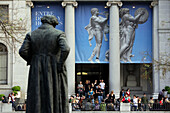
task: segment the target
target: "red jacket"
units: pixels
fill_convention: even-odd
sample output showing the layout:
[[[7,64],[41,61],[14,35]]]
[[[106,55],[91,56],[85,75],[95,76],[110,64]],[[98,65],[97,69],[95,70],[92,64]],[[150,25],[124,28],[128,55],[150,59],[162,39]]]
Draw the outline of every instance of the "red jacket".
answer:
[[[14,97],[10,94],[9,93],[8,100],[10,98],[13,103],[15,101],[15,97]]]
[[[163,105],[163,100],[160,100],[159,104],[160,102],[160,105]]]
[[[130,92],[126,92],[127,95],[130,96]]]
[[[130,102],[130,98],[126,99],[128,98],[125,99],[125,96],[122,100],[123,103],[125,100],[129,100],[127,101]]]

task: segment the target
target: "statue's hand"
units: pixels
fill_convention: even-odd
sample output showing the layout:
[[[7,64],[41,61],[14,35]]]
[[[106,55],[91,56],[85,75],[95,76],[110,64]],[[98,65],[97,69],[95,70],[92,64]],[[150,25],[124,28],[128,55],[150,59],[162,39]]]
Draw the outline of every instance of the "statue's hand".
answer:
[[[90,48],[92,45],[93,44],[90,44]]]

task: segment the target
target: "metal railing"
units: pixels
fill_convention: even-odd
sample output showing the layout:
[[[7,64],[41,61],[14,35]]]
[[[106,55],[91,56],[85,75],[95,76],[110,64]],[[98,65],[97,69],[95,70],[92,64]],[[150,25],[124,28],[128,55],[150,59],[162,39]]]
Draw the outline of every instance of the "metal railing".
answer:
[[[170,103],[165,103],[162,105],[161,105],[158,103],[154,103],[152,108],[149,110],[154,111],[170,111]]]

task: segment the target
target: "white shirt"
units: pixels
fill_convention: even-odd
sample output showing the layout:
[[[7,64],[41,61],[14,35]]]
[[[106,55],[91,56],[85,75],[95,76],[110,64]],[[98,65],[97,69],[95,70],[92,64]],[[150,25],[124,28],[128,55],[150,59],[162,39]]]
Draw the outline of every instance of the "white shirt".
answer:
[[[104,82],[99,84],[100,85],[102,90],[106,89],[105,88],[105,83]]]
[[[138,106],[138,99],[136,98],[134,99],[133,100],[134,106]]]

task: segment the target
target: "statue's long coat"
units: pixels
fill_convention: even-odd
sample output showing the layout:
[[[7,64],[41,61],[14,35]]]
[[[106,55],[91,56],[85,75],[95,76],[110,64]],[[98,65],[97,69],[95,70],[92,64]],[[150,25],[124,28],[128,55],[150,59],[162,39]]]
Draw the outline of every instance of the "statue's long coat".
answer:
[[[67,57],[69,52],[69,48],[66,42],[65,34],[63,32],[56,29],[51,25],[49,24],[42,24],[39,28],[32,32],[27,34],[22,46],[21,47],[19,51],[20,56],[27,61],[27,64],[30,65],[29,78],[28,83],[27,102],[27,106],[26,113],[68,113],[68,93],[66,69],[64,65],[64,63]],[[60,71],[62,66],[63,71],[58,72]]]

